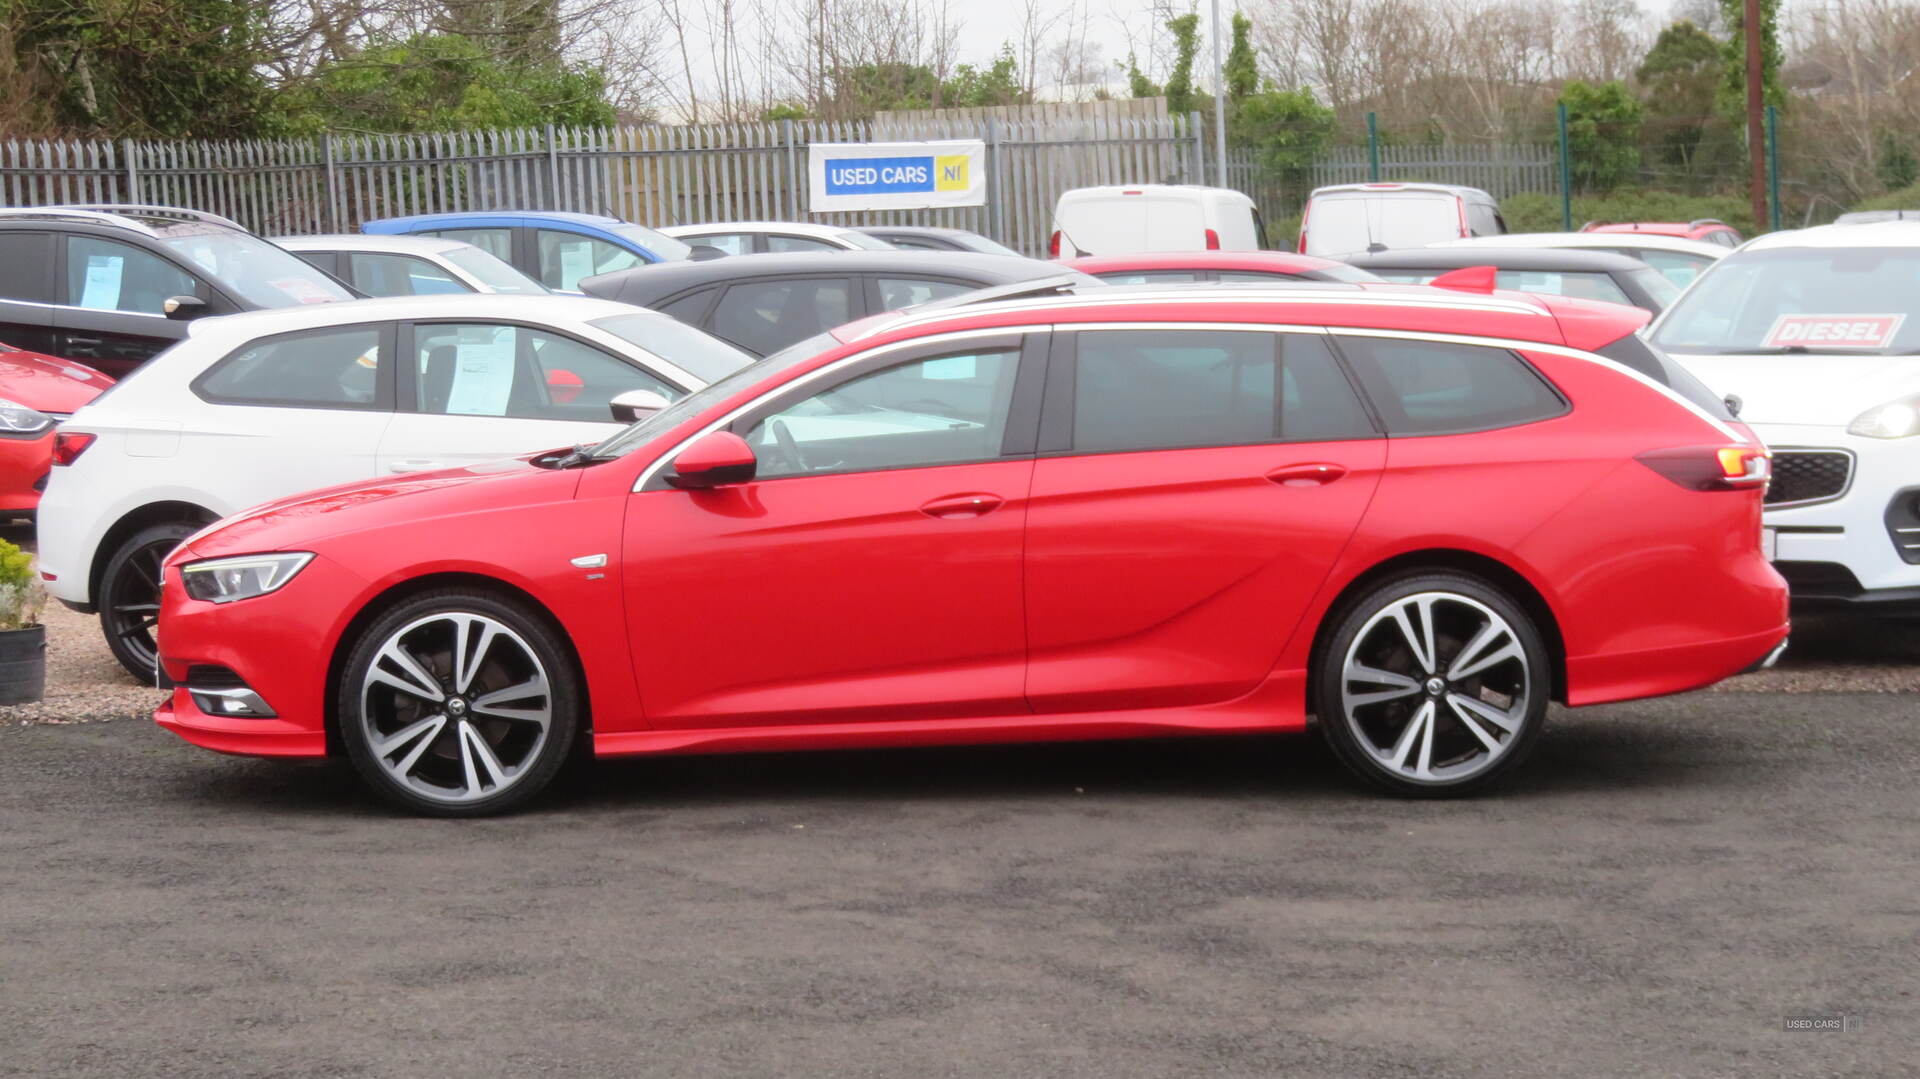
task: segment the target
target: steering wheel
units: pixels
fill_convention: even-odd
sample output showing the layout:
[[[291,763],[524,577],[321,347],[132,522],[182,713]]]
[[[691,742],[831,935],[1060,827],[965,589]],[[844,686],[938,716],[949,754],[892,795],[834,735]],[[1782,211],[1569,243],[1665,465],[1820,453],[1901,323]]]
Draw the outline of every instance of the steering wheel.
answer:
[[[796,471],[801,472],[809,471],[806,461],[797,443],[784,421],[779,419],[773,419],[768,427],[778,447],[790,466]]]

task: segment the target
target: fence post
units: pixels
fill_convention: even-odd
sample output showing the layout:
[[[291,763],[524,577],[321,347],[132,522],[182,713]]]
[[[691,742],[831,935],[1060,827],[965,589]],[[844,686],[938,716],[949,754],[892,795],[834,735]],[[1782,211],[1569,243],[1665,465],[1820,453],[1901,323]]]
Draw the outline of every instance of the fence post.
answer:
[[[1380,168],[1379,145],[1377,127],[1377,114],[1370,111],[1367,115],[1368,145],[1369,161],[1369,174],[1370,182],[1379,182],[1381,178]]]
[[[992,238],[1000,242],[1005,242],[1002,232],[1003,217],[1000,203],[1001,186],[998,180],[999,155],[998,150],[998,130],[996,118],[990,115],[986,119],[985,150],[987,171],[986,182],[986,195],[988,203],[989,231]]]
[[[791,117],[782,119],[782,138],[785,149],[787,200],[787,219],[796,221],[803,220],[799,205],[800,192],[797,176],[797,150],[794,137],[795,124]]]
[[[1781,227],[1782,209],[1781,205],[1777,134],[1777,107],[1768,104],[1765,116],[1769,182],[1770,229],[1777,232]]]
[[[144,202],[140,192],[139,178],[135,158],[134,142],[131,138],[122,139],[122,147],[125,160],[128,188],[128,203],[139,204]]]
[[[325,184],[328,208],[328,231],[336,234],[341,231],[337,169],[333,140],[330,133],[322,133],[322,142],[325,170]]]
[[[1573,231],[1571,203],[1570,162],[1567,106],[1563,103],[1558,105],[1557,116],[1559,165],[1562,205],[1563,231]]]
[[[1190,110],[1186,117],[1193,134],[1194,158],[1197,183],[1205,187],[1207,181],[1207,173],[1203,131],[1197,110]]]
[[[548,161],[548,180],[547,201],[549,209],[560,210],[559,199],[560,184],[557,145],[554,125],[549,123],[545,125],[544,132]]]

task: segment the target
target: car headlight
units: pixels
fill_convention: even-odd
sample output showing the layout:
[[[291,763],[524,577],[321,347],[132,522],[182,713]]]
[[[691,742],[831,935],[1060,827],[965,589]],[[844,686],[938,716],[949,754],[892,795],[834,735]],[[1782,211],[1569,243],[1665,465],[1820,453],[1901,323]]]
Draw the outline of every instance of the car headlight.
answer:
[[[1848,433],[1865,437],[1885,439],[1905,438],[1920,434],[1920,394],[1884,403],[1867,410],[1854,419],[1847,429]]]
[[[281,588],[315,557],[307,552],[286,552],[221,558],[185,564],[181,568],[186,591],[191,598],[216,603],[224,603],[263,595]]]
[[[54,426],[54,420],[42,412],[10,400],[0,399],[0,434],[17,435],[32,435],[41,433]]]

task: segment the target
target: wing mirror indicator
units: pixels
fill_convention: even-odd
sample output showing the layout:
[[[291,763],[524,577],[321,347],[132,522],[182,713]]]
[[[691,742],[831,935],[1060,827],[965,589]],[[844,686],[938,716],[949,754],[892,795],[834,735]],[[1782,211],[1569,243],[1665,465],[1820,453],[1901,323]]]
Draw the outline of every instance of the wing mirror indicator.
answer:
[[[664,395],[654,391],[637,389],[623,392],[613,397],[609,403],[613,420],[623,423],[632,423],[645,416],[666,408],[670,403]]]
[[[675,458],[666,479],[671,486],[687,490],[702,490],[726,485],[750,482],[756,474],[757,460],[751,447],[744,439],[730,431],[721,430],[708,433],[696,440]]]

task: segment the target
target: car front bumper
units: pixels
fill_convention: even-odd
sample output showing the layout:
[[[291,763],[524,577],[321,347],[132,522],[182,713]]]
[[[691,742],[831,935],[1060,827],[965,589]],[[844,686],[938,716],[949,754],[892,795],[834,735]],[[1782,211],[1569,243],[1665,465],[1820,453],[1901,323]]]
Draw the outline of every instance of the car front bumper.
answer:
[[[1755,423],[1752,427],[1777,455],[1807,450],[1843,451],[1852,457],[1851,474],[1839,495],[1797,504],[1767,506],[1762,525],[1775,533],[1774,564],[1789,581],[1795,610],[1869,610],[1893,613],[1920,609],[1920,438],[1885,440],[1852,436],[1842,428]]]

